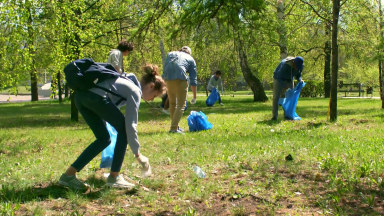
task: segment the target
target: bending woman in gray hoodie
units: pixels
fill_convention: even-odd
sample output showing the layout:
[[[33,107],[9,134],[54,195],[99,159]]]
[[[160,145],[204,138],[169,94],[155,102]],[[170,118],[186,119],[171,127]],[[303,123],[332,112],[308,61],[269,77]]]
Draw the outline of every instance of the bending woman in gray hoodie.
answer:
[[[112,187],[131,188],[135,186],[128,182],[119,174],[122,166],[128,143],[133,153],[143,168],[143,175],[146,176],[151,174],[148,158],[139,153],[140,146],[137,135],[138,113],[141,97],[145,100],[150,101],[163,94],[166,90],[165,82],[159,75],[159,68],[155,65],[148,65],[143,68],[145,73],[139,83],[134,74],[129,74],[127,79],[121,77],[108,79],[96,85],[99,85],[127,99],[122,101],[120,97],[117,97],[99,88],[92,88],[88,90],[79,90],[75,95],[75,102],[78,109],[86,122],[94,133],[96,140],[88,146],[60,178],[59,184],[76,189],[83,190],[88,188],[88,185],[82,182],[76,178],[76,173],[85,167],[89,162],[109,145],[111,141],[105,122],[106,121],[115,128],[118,133],[110,175],[107,180],[107,185]],[[126,105],[125,115],[120,111],[120,107]]]

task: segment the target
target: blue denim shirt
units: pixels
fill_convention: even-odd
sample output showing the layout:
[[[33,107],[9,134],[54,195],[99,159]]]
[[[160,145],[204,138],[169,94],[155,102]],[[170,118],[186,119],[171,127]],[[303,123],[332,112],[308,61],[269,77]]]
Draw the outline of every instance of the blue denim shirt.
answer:
[[[168,53],[165,61],[163,67],[163,73],[162,77],[166,80],[176,80],[176,79],[189,81],[190,85],[193,86],[197,86],[197,72],[196,65],[195,61],[192,56],[184,52],[177,51],[173,51]],[[189,79],[187,74],[187,73],[189,73]]]
[[[294,77],[299,81],[303,80],[302,79],[302,70],[296,69],[298,70],[293,69],[292,64],[293,59],[292,57],[288,57],[288,58],[282,60],[277,67],[274,72],[273,78],[277,80],[281,86],[284,86],[284,81],[288,82],[292,82]]]

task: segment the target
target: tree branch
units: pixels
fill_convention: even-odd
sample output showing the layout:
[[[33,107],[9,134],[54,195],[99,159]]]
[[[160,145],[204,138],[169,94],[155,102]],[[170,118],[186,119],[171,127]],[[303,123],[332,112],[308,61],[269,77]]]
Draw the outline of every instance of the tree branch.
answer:
[[[288,13],[287,13],[283,16],[286,17],[290,15],[297,2],[298,1],[294,1],[293,4],[289,10]]]
[[[303,0],[299,0],[303,3],[306,4],[311,7],[311,10],[312,8],[313,12],[315,12],[317,16],[318,16],[322,19],[329,23],[332,23],[332,21],[322,16],[317,12],[319,11],[315,11],[317,10],[309,3]]]
[[[348,1],[346,0],[345,0],[340,4],[340,8]]]
[[[307,53],[315,49],[320,49],[318,48],[324,49],[321,47],[314,47],[310,48],[306,50],[302,48],[300,52],[297,54],[303,53],[303,52]]]
[[[88,8],[83,11],[82,13],[85,13],[95,5],[101,0],[96,0],[95,2],[91,4]]]
[[[92,40],[85,42],[84,42],[82,47],[84,47],[89,44],[94,40],[98,39],[109,34],[119,30],[130,28],[132,26],[127,26],[125,27],[119,28],[109,31],[97,36]]]

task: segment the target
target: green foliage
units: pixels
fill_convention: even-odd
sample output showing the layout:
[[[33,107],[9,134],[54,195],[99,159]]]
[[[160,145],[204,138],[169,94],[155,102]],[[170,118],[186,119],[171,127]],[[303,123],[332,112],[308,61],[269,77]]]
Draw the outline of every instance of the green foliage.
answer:
[[[324,94],[324,83],[323,81],[313,80],[305,80],[306,84],[304,88],[301,90],[300,97],[322,97]],[[270,89],[273,90],[273,88],[274,82],[269,82]],[[295,86],[298,84],[296,80],[295,82]]]

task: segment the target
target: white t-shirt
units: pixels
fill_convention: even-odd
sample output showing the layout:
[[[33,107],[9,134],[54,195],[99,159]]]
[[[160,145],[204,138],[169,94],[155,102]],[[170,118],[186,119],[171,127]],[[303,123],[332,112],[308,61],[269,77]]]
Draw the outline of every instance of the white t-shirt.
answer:
[[[122,73],[123,65],[123,55],[121,51],[117,49],[114,49],[109,52],[109,56],[107,60],[107,64],[108,63],[112,65],[116,68],[117,68],[119,73]]]

